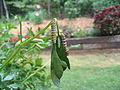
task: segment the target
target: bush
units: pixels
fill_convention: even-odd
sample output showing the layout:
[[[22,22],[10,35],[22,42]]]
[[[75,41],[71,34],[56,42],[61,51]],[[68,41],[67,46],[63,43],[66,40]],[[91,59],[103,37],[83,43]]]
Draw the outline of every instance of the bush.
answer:
[[[46,15],[45,16],[45,11],[44,10],[40,10],[38,11],[28,12],[28,15],[27,13],[26,19],[31,21],[35,24],[39,24],[42,23]]]
[[[96,1],[96,0],[95,1],[93,0],[93,4],[92,5],[94,9],[94,10],[98,10],[107,8],[115,5],[120,4],[120,1],[118,0],[100,0]]]
[[[100,32],[92,27],[87,28],[85,29],[87,37],[88,36],[99,36],[100,34]]]
[[[45,89],[45,90],[51,86],[49,75],[47,74],[46,69],[47,68],[43,67],[42,59],[39,56],[42,51],[40,50],[44,47],[48,46],[47,38],[46,41],[43,39],[47,37],[41,37],[43,38],[35,37],[39,39],[37,39],[31,40],[33,41],[28,43],[22,47],[17,51],[17,55],[13,56],[10,60],[13,58],[14,58],[14,60],[9,62],[0,72],[0,90],[41,90]],[[9,33],[10,30],[15,28],[15,26],[6,22],[7,23],[3,23],[5,24],[0,25],[0,68],[14,53],[16,49],[16,47],[19,47],[20,43],[19,37],[16,37]],[[32,75],[33,75],[32,78],[30,75]],[[37,41],[35,40],[39,40],[39,42]],[[37,44],[38,46],[34,45]],[[27,39],[31,37],[26,38]],[[34,76],[33,74],[34,73],[35,73]],[[28,78],[29,76],[30,76],[30,78]],[[38,70],[39,69],[41,70]]]
[[[97,15],[95,17],[95,22],[94,20],[95,28],[96,30],[97,28],[100,32],[100,35],[104,36],[111,35],[116,35],[120,34],[120,5],[118,5],[116,6],[107,8],[103,10],[99,10],[97,11]]]
[[[86,36],[86,32],[82,29],[80,29],[74,32],[73,33],[73,37],[79,38],[80,37],[85,37]]]
[[[65,2],[65,9],[64,7],[65,12],[65,16],[69,18],[74,18],[80,16],[89,16],[93,15],[93,11],[92,0],[69,0]]]

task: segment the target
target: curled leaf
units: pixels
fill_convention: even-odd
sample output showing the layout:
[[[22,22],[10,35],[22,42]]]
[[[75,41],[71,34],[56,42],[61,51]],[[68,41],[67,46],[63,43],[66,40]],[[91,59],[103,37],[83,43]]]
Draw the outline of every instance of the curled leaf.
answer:
[[[62,66],[61,61],[56,51],[56,46],[54,43],[52,47],[51,60],[51,76],[53,83],[57,86],[59,86],[60,82],[60,78],[61,78],[63,74],[63,70]]]

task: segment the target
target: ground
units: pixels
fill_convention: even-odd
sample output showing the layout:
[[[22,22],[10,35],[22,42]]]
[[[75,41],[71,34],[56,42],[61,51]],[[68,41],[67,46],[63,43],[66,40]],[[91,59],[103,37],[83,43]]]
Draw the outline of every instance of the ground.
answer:
[[[87,17],[80,17],[82,18],[77,18],[73,19],[69,20],[71,19],[66,19],[58,20],[58,24],[63,26],[67,25],[77,27],[86,28],[93,24],[94,19]],[[35,25],[32,23],[28,21],[26,21],[22,23],[23,27],[23,34],[26,34],[27,33],[27,29],[28,27],[32,27],[34,32],[37,33],[37,31],[38,27],[43,28],[52,20],[44,20],[42,24],[39,24]],[[11,30],[11,33],[15,33],[13,34],[18,35],[20,30],[19,31],[19,26],[18,24],[17,29],[15,29]]]

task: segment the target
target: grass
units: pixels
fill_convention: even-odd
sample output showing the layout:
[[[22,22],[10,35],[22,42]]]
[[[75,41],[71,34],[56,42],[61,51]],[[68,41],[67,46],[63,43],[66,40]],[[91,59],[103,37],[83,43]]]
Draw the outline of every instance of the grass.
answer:
[[[70,55],[71,69],[72,70],[69,70],[65,71],[63,76],[61,80],[61,90],[120,90],[120,53],[108,53],[110,54],[104,53],[100,53],[88,54],[84,54],[84,55],[79,53],[78,55]],[[43,58],[44,56],[44,60],[48,60],[50,57],[51,56],[42,55]],[[53,85],[49,90],[58,90],[58,88]]]

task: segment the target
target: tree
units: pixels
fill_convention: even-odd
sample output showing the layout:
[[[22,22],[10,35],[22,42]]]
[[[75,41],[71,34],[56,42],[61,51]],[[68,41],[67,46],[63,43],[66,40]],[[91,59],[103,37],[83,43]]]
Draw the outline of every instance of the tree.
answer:
[[[3,17],[5,15],[7,19],[8,21],[9,19],[9,15],[7,7],[5,0],[0,0],[0,16]]]

